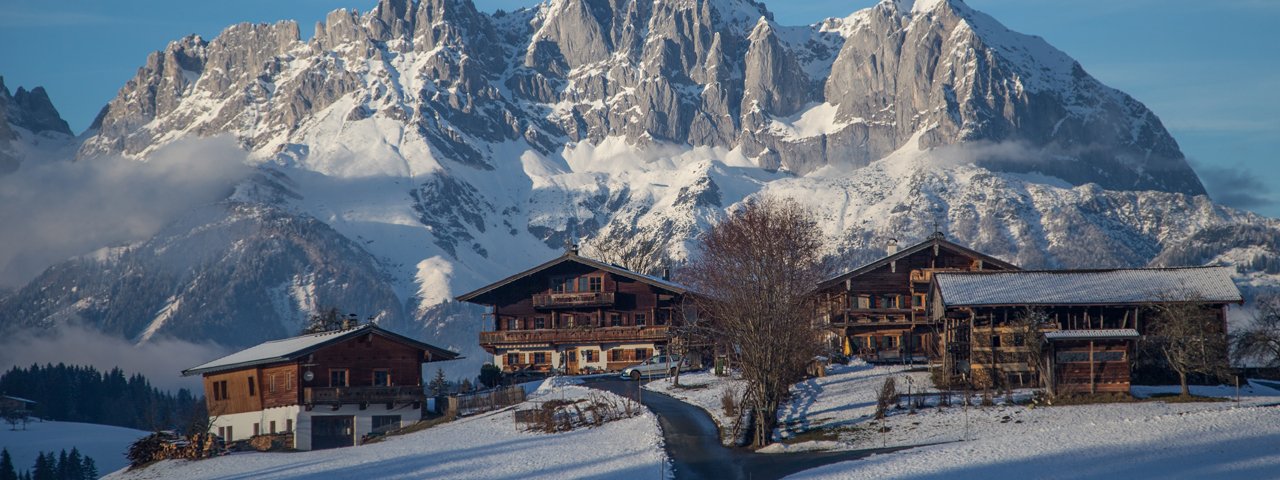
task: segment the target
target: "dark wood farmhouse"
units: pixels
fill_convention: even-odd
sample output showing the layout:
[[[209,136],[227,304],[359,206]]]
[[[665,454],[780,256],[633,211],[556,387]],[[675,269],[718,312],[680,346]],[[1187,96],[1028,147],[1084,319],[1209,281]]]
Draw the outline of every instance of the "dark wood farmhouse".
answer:
[[[425,396],[422,380],[422,363],[456,359],[458,354],[385,330],[373,324],[267,342],[183,371],[184,376],[203,375],[205,396],[210,417],[210,430],[227,441],[238,441],[265,434],[292,434],[294,449],[307,450],[355,445],[367,435],[397,428],[421,419]]]
[[[902,355],[921,360],[938,357],[936,337],[937,326],[928,312],[926,298],[933,275],[941,272],[1018,270],[1016,266],[949,241],[939,232],[924,241],[902,250],[891,244],[888,256],[818,284],[820,322],[828,327],[835,347],[848,355],[857,355],[869,360],[903,360]]]
[[[573,374],[595,371],[616,371],[640,362],[665,349],[670,340],[672,325],[682,319],[685,288],[666,279],[640,274],[615,265],[580,256],[574,247],[561,256],[459,297],[459,301],[484,305],[488,308],[479,341],[483,348],[494,355],[494,364],[506,371],[546,371],[557,369]]]
[[[1159,319],[1157,305],[1188,302],[1203,304],[1213,309],[1225,332],[1227,305],[1243,301],[1227,267],[1200,267],[1192,268],[941,273],[933,277],[931,302],[934,320],[944,326],[941,341],[945,353],[942,366],[957,377],[977,385],[1039,386],[1040,372],[1034,371],[1037,363],[1044,366],[1045,387],[1058,394],[1130,391],[1130,367],[1136,341]],[[1048,347],[1042,351],[1040,363],[1028,356],[1027,334],[1043,333]],[[1034,318],[1040,326],[1032,332],[1025,328],[1027,318]]]

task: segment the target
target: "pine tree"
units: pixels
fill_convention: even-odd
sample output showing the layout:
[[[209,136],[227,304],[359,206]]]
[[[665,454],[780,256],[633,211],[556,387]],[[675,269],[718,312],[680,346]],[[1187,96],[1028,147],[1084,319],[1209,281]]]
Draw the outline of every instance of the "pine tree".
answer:
[[[449,383],[446,379],[442,368],[438,368],[435,376],[428,386],[432,396],[436,397],[447,396],[449,388]]]
[[[63,449],[58,456],[54,467],[55,477],[59,480],[65,480],[69,478],[68,466],[69,464],[67,451]],[[52,457],[52,452],[49,456]]]
[[[82,478],[85,480],[94,480],[98,478],[99,474],[95,462],[91,457],[85,456],[83,460],[82,473]]]
[[[7,449],[0,449],[0,480],[18,480],[18,475],[16,471],[10,455]]]
[[[32,473],[32,480],[56,480],[55,467],[56,457],[51,453],[47,455],[42,452],[39,453],[34,465]]]
[[[83,459],[77,448],[74,447],[67,456],[65,464],[59,467],[63,474],[62,480],[82,480],[84,476],[83,473]]]

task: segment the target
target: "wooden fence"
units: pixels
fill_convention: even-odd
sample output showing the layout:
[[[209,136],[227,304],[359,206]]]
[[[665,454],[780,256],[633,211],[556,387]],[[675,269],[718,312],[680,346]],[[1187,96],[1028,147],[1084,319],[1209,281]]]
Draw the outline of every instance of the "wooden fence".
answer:
[[[451,396],[447,398],[444,414],[453,417],[466,416],[498,409],[523,402],[526,398],[523,388],[519,386],[509,386],[475,394]]]

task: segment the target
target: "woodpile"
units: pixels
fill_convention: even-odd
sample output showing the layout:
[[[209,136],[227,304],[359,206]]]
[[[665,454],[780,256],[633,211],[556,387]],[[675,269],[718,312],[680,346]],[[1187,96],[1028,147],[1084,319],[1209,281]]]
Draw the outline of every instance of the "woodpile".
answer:
[[[186,436],[178,435],[172,432],[163,431],[153,433],[131,444],[126,455],[130,462],[130,468],[137,468],[158,461],[168,459],[200,459],[209,458],[221,454],[225,451],[215,435],[207,433],[202,433]]]

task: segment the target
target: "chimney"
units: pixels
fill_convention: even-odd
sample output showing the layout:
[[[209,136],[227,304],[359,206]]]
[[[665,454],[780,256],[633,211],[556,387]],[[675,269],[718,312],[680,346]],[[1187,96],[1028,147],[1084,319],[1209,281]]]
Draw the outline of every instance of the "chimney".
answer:
[[[662,271],[662,279],[665,280],[670,281],[671,271],[669,267],[664,267]]]
[[[342,325],[342,329],[345,330],[353,328],[357,326],[359,322],[355,313],[347,315],[349,316],[343,320]]]
[[[887,243],[887,247],[886,250],[888,255],[895,255],[898,251],[898,240],[895,238],[890,238]]]

